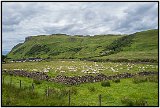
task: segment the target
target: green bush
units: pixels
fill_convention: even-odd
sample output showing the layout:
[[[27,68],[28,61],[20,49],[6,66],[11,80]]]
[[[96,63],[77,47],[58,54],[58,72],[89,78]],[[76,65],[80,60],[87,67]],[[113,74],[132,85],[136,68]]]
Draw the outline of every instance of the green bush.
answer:
[[[116,79],[112,80],[112,81],[116,83],[120,83],[120,79]]]
[[[95,87],[91,86],[89,86],[88,89],[90,92],[95,92],[96,91]]]
[[[144,99],[139,99],[135,101],[135,105],[138,106],[147,106],[147,101]]]
[[[147,78],[143,76],[136,76],[134,77],[133,78],[133,83],[137,84],[138,83],[146,82],[147,80]]]
[[[42,81],[40,80],[33,80],[33,83],[38,84],[36,85],[41,84],[42,84]]]
[[[121,99],[122,104],[125,104],[127,106],[147,106],[147,101],[146,100],[141,98],[136,99],[132,98],[124,97]]]
[[[121,100],[122,104],[125,104],[127,106],[134,106],[134,103],[132,99],[131,101],[131,99],[127,97],[123,97]]]
[[[110,82],[108,81],[103,81],[102,83],[101,81],[101,86],[106,87],[110,87]]]

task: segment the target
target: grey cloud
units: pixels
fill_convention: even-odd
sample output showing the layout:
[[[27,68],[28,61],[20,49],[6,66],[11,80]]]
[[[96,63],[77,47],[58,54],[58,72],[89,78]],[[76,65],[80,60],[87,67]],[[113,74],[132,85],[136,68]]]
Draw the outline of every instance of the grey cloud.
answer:
[[[148,4],[137,6],[128,7],[125,11],[124,9],[124,13],[126,13],[125,17],[124,15],[124,20],[120,20],[117,27],[115,27],[115,30],[122,31],[120,32],[124,32],[126,31],[128,33],[137,31],[142,30],[151,29],[155,28],[154,29],[158,27],[157,24],[158,26],[157,18],[158,20],[157,8],[158,10],[157,3],[156,5],[151,3],[152,4]]]
[[[49,3],[35,2],[29,2],[25,3],[21,2],[7,2],[2,4],[2,35],[4,40],[7,39],[8,43],[3,41],[4,49],[10,49],[19,42],[19,41],[24,40],[25,37],[33,35],[48,34],[60,33],[73,34],[92,35],[97,34],[120,33],[132,33],[141,30],[156,28],[158,27],[158,4],[150,2],[122,2],[118,3],[112,2],[73,2],[62,3],[56,2]],[[14,36],[14,39],[10,38]],[[11,45],[12,47],[6,47]]]

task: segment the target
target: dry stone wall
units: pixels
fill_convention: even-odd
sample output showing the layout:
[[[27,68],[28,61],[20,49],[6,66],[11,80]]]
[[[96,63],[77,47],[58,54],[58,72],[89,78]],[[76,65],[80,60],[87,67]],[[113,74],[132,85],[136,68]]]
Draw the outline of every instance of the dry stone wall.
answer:
[[[136,75],[141,76],[152,75],[157,74],[158,76],[158,73],[156,72],[140,72],[132,74],[130,73],[124,73],[113,75],[109,75],[109,76],[102,74],[102,73],[95,76],[89,75],[80,76],[76,76],[68,77],[70,76],[59,75],[53,78],[49,76],[45,73],[39,72],[28,72],[20,70],[16,70],[10,71],[3,70],[2,73],[8,74],[11,75],[20,76],[32,78],[36,80],[44,80],[54,82],[62,83],[68,85],[77,85],[83,83],[87,83],[91,82],[90,83],[103,81],[108,80],[119,79],[126,78],[130,78]]]

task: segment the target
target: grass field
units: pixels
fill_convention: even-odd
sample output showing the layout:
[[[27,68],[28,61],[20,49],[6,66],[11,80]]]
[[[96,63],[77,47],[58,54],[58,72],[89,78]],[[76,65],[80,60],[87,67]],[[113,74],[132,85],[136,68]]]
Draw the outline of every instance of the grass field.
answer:
[[[72,90],[70,104],[72,106],[99,106],[99,96],[101,93],[101,105],[104,106],[144,106],[144,103],[147,102],[147,106],[158,106],[158,82],[143,81],[139,83],[133,83],[134,78],[122,79],[117,83],[110,81],[110,87],[105,87],[101,86],[101,82],[91,83],[87,83],[74,86],[70,86],[52,82],[42,81],[40,83],[36,83],[33,79],[29,78],[15,76],[3,75],[3,80],[4,80],[2,88],[2,105],[21,106],[68,106],[68,94],[68,90]],[[103,73],[108,75],[127,72],[132,73],[146,71],[151,71],[158,72],[158,64],[145,64],[123,63],[99,62],[81,61],[77,61],[57,60],[55,61],[32,62],[14,63],[8,63],[2,65],[2,69],[9,70],[27,70],[28,72],[37,71],[43,72],[48,70],[46,73],[51,76],[54,77],[58,75],[76,76],[79,75],[94,75],[98,73]],[[49,87],[52,91],[47,98],[44,91]],[[34,82],[34,92],[32,93],[31,87]],[[22,82],[22,87],[20,90],[20,79]],[[9,85],[12,81],[12,86]],[[142,103],[136,103],[140,101]],[[154,76],[150,77],[155,78]],[[87,70],[89,71],[82,71]]]
[[[127,79],[123,79],[118,83],[116,83],[112,81],[110,81],[110,87],[105,87],[101,86],[101,82],[93,83],[88,83],[75,86],[69,86],[51,82],[42,81],[41,84],[35,84],[34,82],[34,93],[30,90],[33,80],[29,78],[20,77],[16,76],[3,75],[4,79],[3,85],[2,88],[2,105],[21,106],[68,106],[69,101],[68,96],[68,90],[71,90],[70,101],[70,105],[73,106],[99,106],[99,96],[101,93],[101,105],[104,106],[144,106],[143,103],[145,102],[147,106],[157,106],[158,104],[158,82],[151,82],[147,81],[138,83],[133,83],[133,78]],[[48,87],[49,85],[49,88],[53,90],[54,91],[50,93],[48,97],[46,97],[45,91]],[[20,90],[19,80],[23,81],[22,82],[22,87]],[[139,103],[133,102],[137,100]],[[11,80],[12,81],[11,85],[10,87],[10,85]],[[127,99],[127,101],[125,100],[123,99]]]
[[[103,62],[99,62],[81,61],[75,60],[70,61],[64,60],[54,60],[56,61],[52,61],[46,62],[47,61],[37,62],[31,62],[13,63],[2,64],[2,69],[13,70],[25,70],[30,72],[35,71],[41,72],[45,72],[49,75],[52,76],[62,75],[71,76],[84,75],[88,74],[93,75],[100,73],[102,73],[106,75],[110,75],[119,73],[123,73],[128,72],[132,73],[146,71],[153,71],[158,72],[158,66],[155,62],[155,64],[147,64],[125,63],[121,63]]]

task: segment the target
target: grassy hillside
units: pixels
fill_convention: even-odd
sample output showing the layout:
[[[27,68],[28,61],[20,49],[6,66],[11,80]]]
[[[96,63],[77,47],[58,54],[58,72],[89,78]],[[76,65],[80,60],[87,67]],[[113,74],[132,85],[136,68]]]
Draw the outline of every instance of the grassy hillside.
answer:
[[[154,61],[154,60],[158,62],[158,30],[147,30],[149,31],[138,32],[134,34],[134,38],[132,39],[131,44],[122,48],[119,52],[108,55],[100,56],[102,57],[96,57],[92,59],[103,59],[103,60],[107,59],[114,60],[120,59],[137,60],[145,60],[143,61],[147,60],[150,61],[148,60]]]
[[[48,58],[46,57],[57,58],[62,58],[60,59],[67,58],[65,59],[72,58],[79,58],[90,57],[98,55],[104,48],[104,47],[108,45],[116,39],[117,39],[123,36],[119,36],[115,35],[99,36],[93,36],[95,37],[87,36],[76,36],[58,35],[51,35],[47,36],[35,36],[31,37],[26,41],[22,44],[18,45],[12,49],[12,50],[7,56],[10,58],[17,59],[22,58],[35,57]]]
[[[11,52],[7,55],[9,58],[16,59],[32,57],[50,58],[59,59],[78,59],[99,60],[117,60],[122,59],[142,61],[153,62],[158,62],[158,30],[147,30],[149,31],[144,31],[135,33],[130,35],[108,35],[86,36],[70,36],[62,34],[43,36],[34,36],[27,38],[25,42],[23,44],[19,44],[13,48]]]

